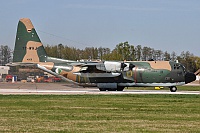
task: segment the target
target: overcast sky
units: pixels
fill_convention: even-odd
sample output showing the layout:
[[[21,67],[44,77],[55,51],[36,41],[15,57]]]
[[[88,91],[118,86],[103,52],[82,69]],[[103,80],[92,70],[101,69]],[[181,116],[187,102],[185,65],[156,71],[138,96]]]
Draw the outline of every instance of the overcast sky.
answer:
[[[73,46],[82,49],[86,47],[107,47],[113,50],[118,43],[127,41],[134,46],[139,45],[150,47],[164,51],[170,52],[174,51],[179,54],[183,51],[189,51],[195,55],[200,56],[200,0],[0,0],[0,45],[9,45],[13,50],[15,40],[17,25],[20,18],[26,17],[30,18],[44,45],[48,44],[55,45],[61,43],[64,45]]]

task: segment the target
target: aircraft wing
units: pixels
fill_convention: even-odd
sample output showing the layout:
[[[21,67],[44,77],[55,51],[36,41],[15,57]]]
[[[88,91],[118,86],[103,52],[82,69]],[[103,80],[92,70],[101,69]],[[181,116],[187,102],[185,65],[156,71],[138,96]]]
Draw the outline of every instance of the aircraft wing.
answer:
[[[105,65],[102,63],[89,63],[87,64],[82,64],[81,67],[80,71],[76,72],[75,72],[72,74],[78,75],[84,77],[97,77],[95,78],[102,77],[116,77],[122,74],[120,73],[122,72],[116,71],[110,71],[106,70]]]

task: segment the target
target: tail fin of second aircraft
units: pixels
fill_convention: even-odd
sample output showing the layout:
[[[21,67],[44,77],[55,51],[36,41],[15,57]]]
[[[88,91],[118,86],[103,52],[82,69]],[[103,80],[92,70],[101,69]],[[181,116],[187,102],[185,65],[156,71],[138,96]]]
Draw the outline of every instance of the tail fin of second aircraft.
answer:
[[[47,57],[47,55],[42,43],[41,42],[39,36],[38,36],[36,31],[30,19],[26,18],[21,18],[18,24],[18,25],[16,37],[15,46],[14,51],[13,62],[28,62],[26,63],[35,62],[45,62]]]

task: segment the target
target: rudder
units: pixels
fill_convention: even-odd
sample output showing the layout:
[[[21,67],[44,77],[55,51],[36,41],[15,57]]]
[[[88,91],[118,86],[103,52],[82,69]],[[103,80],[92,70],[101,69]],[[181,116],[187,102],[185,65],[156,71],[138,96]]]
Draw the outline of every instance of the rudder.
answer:
[[[13,62],[45,62],[47,57],[47,55],[42,43],[41,42],[39,36],[38,36],[36,31],[30,19],[28,18],[23,18],[19,20],[16,37],[15,44],[13,60]]]

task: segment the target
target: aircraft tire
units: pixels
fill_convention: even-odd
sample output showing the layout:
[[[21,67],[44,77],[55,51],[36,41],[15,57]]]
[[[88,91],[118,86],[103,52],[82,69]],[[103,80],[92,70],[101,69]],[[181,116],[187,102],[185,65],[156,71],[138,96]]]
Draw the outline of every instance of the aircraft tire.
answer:
[[[118,89],[113,88],[109,88],[108,91],[116,91]]]
[[[117,89],[117,91],[123,91],[125,87],[121,86],[118,86]]]
[[[177,87],[175,86],[171,86],[170,89],[171,92],[176,92],[177,91]]]
[[[104,88],[99,88],[100,91],[106,91],[108,89]]]

